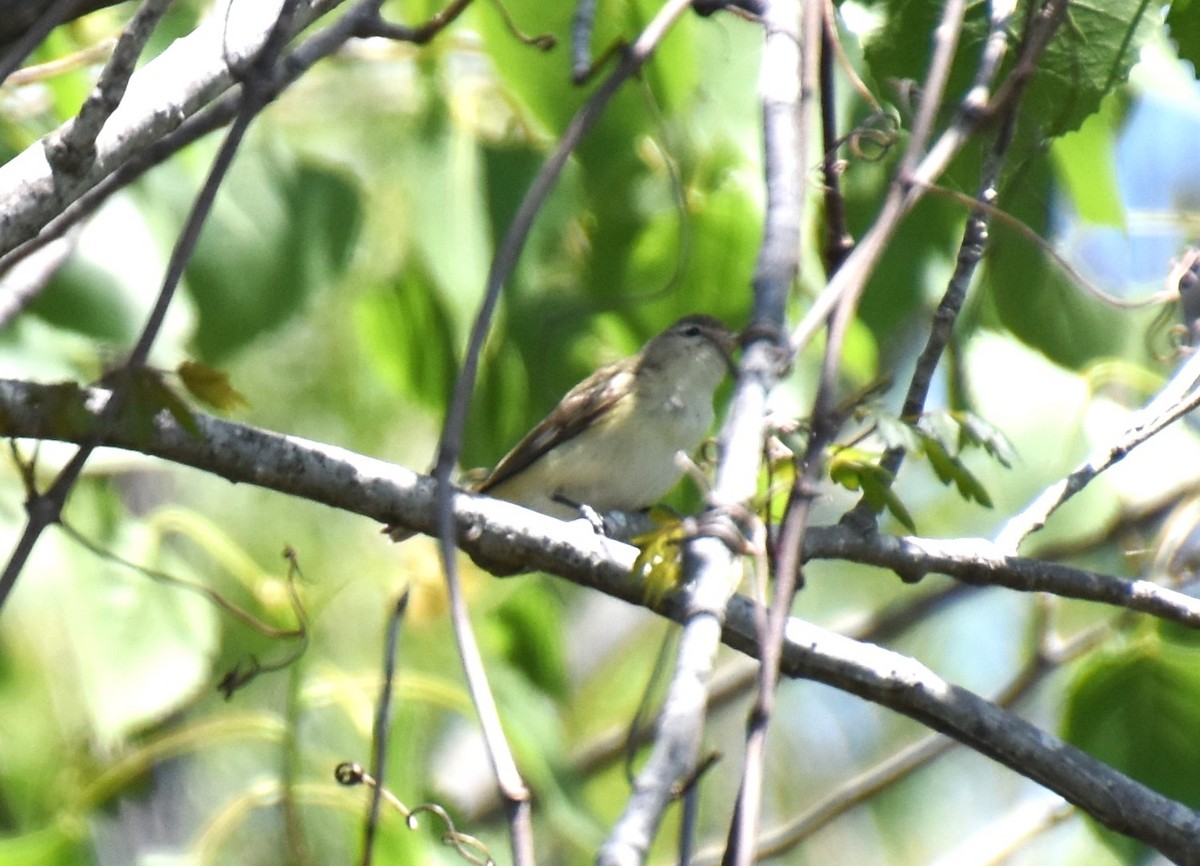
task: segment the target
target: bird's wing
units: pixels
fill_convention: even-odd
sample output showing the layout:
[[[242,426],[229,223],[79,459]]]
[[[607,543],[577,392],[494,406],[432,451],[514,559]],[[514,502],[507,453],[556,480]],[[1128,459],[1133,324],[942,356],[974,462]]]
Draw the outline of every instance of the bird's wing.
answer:
[[[553,448],[577,435],[613,408],[622,394],[630,391],[628,378],[634,375],[631,365],[624,360],[601,368],[570,390],[552,411],[517,444],[474,489],[481,493],[509,479],[529,466]]]

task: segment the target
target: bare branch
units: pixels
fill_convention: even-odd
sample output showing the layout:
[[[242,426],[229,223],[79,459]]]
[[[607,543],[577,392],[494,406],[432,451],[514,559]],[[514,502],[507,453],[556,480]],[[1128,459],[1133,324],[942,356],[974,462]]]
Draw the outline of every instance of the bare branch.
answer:
[[[1063,796],[1112,829],[1142,841],[1182,864],[1200,863],[1194,839],[1200,838],[1200,815],[1135,782],[1062,741],[964,689],[948,683],[912,659],[794,619],[787,626],[781,668],[786,675],[817,680],[891,708],[953,738]],[[434,480],[345,450],[225,422],[197,413],[198,436],[191,435],[163,412],[151,437],[141,440],[119,427],[107,433],[104,443],[207,470],[233,481],[266,487],[367,516],[377,523],[398,522],[426,532],[434,527]],[[630,574],[637,549],[596,535],[585,520],[567,524],[504,502],[459,492],[453,500],[456,533],[462,548],[480,559],[511,563],[516,560],[645,607],[645,585]],[[109,392],[0,380],[0,434],[75,441],[89,435],[109,398]],[[727,608],[722,640],[737,650],[756,656],[758,644],[753,601],[736,595]],[[654,609],[681,622],[692,616],[691,600],[685,590],[670,594]]]
[[[94,87],[75,118],[56,131],[46,142],[46,157],[55,170],[67,175],[75,174],[96,158],[95,140],[104,124],[121,102],[138,58],[158,22],[169,7],[172,0],[145,0],[124,30],[112,54],[102,70]]]
[[[800,85],[799,2],[780,0],[764,5],[765,40],[760,75],[764,132],[764,166],[767,194],[764,236],[754,278],[755,307],[728,416],[720,437],[720,462],[710,502],[717,507],[737,508],[754,494],[767,397],[782,368],[779,338],[783,331],[786,305],[798,268],[802,197],[801,161],[808,145],[800,127]],[[656,742],[622,814],[601,847],[597,859],[600,866],[629,866],[643,862],[667,806],[696,768],[712,671],[727,600],[733,591],[734,556],[723,540],[702,536],[685,545],[683,563],[691,590],[674,672],[659,720]]]
[[[826,348],[812,413],[813,427],[780,529],[775,551],[773,595],[760,631],[761,660],[758,689],[747,725],[743,773],[729,835],[726,862],[746,866],[754,862],[766,765],[766,739],[774,708],[784,630],[796,593],[801,585],[799,550],[809,521],[812,496],[823,470],[822,453],[837,431],[830,412],[843,339],[853,315],[853,304],[841,304],[830,319]],[[794,71],[799,87],[786,115],[773,119],[770,105],[764,103],[765,137],[785,142],[794,135],[800,160],[805,160],[809,149],[814,100],[819,85],[824,6],[818,2],[804,4],[802,17],[783,18],[773,4],[769,9],[766,26],[789,27],[785,34],[800,47],[800,68]],[[781,193],[778,208],[794,210],[796,220],[800,219],[802,202],[801,165],[783,161],[774,166],[768,158],[768,190],[777,185]],[[778,278],[756,283],[756,303],[761,307],[758,291],[777,292],[784,284]],[[790,254],[793,275],[798,272],[799,242],[794,239]],[[788,232],[799,229],[783,219],[776,240],[786,241]],[[792,176],[774,177],[770,172],[773,167],[780,173],[790,170]],[[766,256],[772,228],[769,223],[763,252]]]
[[[400,628],[405,616],[409,599],[409,589],[405,588],[397,600],[389,617],[384,650],[383,669],[383,679],[374,722],[371,774],[375,782],[372,788],[367,818],[364,824],[364,836],[361,866],[370,866],[373,859],[375,839],[383,796],[387,763],[387,747],[390,739],[391,705],[396,668]]]
[[[605,106],[625,81],[640,70],[676,19],[687,10],[690,0],[672,0],[663,6],[607,77],[572,119],[555,149],[531,184],[494,256],[444,424],[433,473],[437,484],[437,529],[452,616],[469,687],[478,713],[493,770],[509,806],[514,859],[518,865],[533,862],[528,794],[504,735],[469,620],[458,579],[454,552],[451,475],[459,456],[480,357],[504,283],[515,265],[536,216],[575,147],[596,122]]]
[[[930,573],[943,574],[973,585],[1000,586],[1024,592],[1045,592],[1060,596],[1098,602],[1152,615],[1195,628],[1200,628],[1200,599],[1145,580],[1128,580],[1058,563],[1008,555],[1004,547],[982,539],[931,539],[862,534],[844,527],[820,527],[811,529],[806,541],[804,552],[807,558],[847,560],[889,568],[910,582]]]
[[[172,252],[162,286],[137,341],[117,378],[117,385],[103,412],[102,423],[80,447],[44,493],[29,496],[26,503],[28,521],[0,575],[0,610],[4,605],[42,532],[59,518],[68,496],[108,425],[113,422],[136,385],[134,377],[140,374],[160,330],[186,265],[194,250],[223,180],[251,122],[275,95],[268,87],[260,86],[284,47],[299,0],[286,0],[259,51],[252,56],[245,81],[247,96],[233,124],[214,159],[208,175],[193,204]]]
[[[1110,444],[1096,451],[1066,477],[1043,492],[1021,512],[1008,521],[996,539],[997,546],[1004,551],[1015,552],[1024,539],[1041,528],[1055,511],[1102,473],[1177,420],[1200,406],[1200,352],[1191,356],[1152,400],[1136,414],[1128,428]]]
[[[227,28],[223,16],[210,16],[192,33],[176,42],[134,74],[119,107],[114,110],[95,141],[96,157],[82,172],[68,176],[54,169],[47,159],[43,141],[35,143],[0,168],[0,256],[36,234],[71,203],[149,145],[170,132],[237,82],[234,70],[253,58],[265,43],[275,19],[273,4],[239,4],[237,9],[254,13],[234,16],[237,27]],[[343,0],[301,0],[286,37],[290,38],[340,4]],[[177,87],[164,87],[164,82],[178,82]]]
[[[45,38],[58,25],[71,17],[71,12],[78,0],[54,0],[49,5],[45,6],[37,17],[23,33],[8,46],[0,57],[0,83],[4,82],[9,76],[23,61]]]

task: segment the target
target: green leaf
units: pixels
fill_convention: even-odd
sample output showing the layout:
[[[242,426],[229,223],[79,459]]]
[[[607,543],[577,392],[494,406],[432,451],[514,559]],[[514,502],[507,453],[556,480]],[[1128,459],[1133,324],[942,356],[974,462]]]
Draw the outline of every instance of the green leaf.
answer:
[[[960,453],[970,447],[980,447],[991,457],[1006,468],[1011,468],[1015,456],[1015,449],[1004,433],[976,414],[968,411],[955,411],[950,413],[959,425],[959,435],[958,448]]]
[[[926,434],[922,438],[922,450],[939,480],[945,485],[951,484],[954,479],[954,471],[952,459],[946,450],[936,438]]]
[[[1080,668],[1070,687],[1061,730],[1065,739],[1122,772],[1169,797],[1194,808],[1200,807],[1200,752],[1195,741],[1200,724],[1200,649],[1152,636],[1112,652],[1094,654]],[[1130,840],[1104,831],[1105,840],[1115,846],[1128,846]]]
[[[1050,151],[1059,180],[1080,218],[1094,224],[1125,229],[1125,213],[1116,175],[1116,141],[1120,124],[1116,100],[1111,97],[1103,101],[1099,111],[1091,116],[1075,131],[1052,140]]]
[[[89,850],[79,839],[69,833],[64,823],[51,825],[39,830],[8,838],[0,839],[0,866],[79,866],[94,862]]]
[[[1180,58],[1191,63],[1194,69],[1200,69],[1200,3],[1195,0],[1172,0],[1166,21],[1171,40],[1175,42]]]
[[[862,488],[861,475],[862,467],[867,464],[857,455],[861,454],[853,449],[840,449],[831,456],[829,464],[829,472],[831,480],[835,483],[852,492],[858,491]]]
[[[200,356],[211,363],[227,356],[263,333],[273,330],[304,309],[306,298],[334,282],[344,270],[358,234],[360,211],[358,192],[341,174],[307,163],[294,163],[285,158],[272,158],[260,148],[248,147],[241,152],[222,190],[185,274],[185,286],[195,301],[199,317],[194,342]],[[139,187],[152,204],[166,203],[179,216],[189,207],[193,180],[180,177],[180,167],[170,164],[175,174],[149,176]]]
[[[1059,27],[1038,64],[1021,105],[1021,121],[1032,140],[1062,135],[1075,129],[1098,108],[1101,100],[1126,78],[1142,46],[1151,39],[1158,24],[1154,5],[1141,0],[1106,0],[1102,2],[1068,4],[1065,21]],[[900,80],[923,81],[929,64],[933,32],[944,6],[937,0],[889,0],[880,5],[884,23],[866,43],[866,57],[877,81]],[[946,115],[952,112],[971,84],[986,33],[989,4],[978,1],[968,3],[963,30],[947,90]],[[1026,5],[1018,5],[1019,13],[1008,29],[1011,34],[1021,34]],[[1012,70],[1017,54],[1015,43],[1008,53],[1000,80]]]
[[[493,612],[491,621],[496,631],[502,634],[502,652],[512,666],[524,673],[529,680],[542,691],[557,699],[564,699],[567,695],[567,677],[563,638],[563,625],[560,606],[549,587],[530,580],[510,595]]]
[[[953,483],[961,497],[969,501],[974,501],[987,508],[994,507],[991,498],[983,486],[957,457],[951,455],[938,438],[926,433],[923,437],[923,451],[939,480],[946,485]]]
[[[433,408],[443,408],[451,390],[457,367],[457,339],[451,316],[436,285],[418,257],[414,257],[393,284],[365,294],[355,305],[354,318],[368,359],[387,382],[418,403]]]
[[[994,221],[991,230],[992,241],[986,256],[980,298],[984,303],[975,308],[986,326],[999,324],[1064,368],[1079,370],[1102,358],[1119,357],[1150,360],[1145,335],[1159,310],[1117,309],[1085,293],[1046,252],[1003,221]],[[1053,187],[1052,167],[1046,154],[1035,154],[1013,175],[998,204],[1039,236],[1049,236],[1051,228],[1051,212],[1046,199],[1046,190]]]
[[[129,343],[136,335],[136,325],[140,318],[139,307],[130,288],[113,274],[91,262],[74,255],[54,276],[45,290],[37,294],[26,311],[49,323],[109,343]]]
[[[183,361],[175,370],[189,393],[209,406],[222,411],[229,411],[249,405],[245,397],[231,385],[229,374],[195,361]]]
[[[920,449],[920,440],[912,425],[892,415],[884,413],[875,413],[873,417],[876,431],[886,448],[890,449],[899,448],[909,453],[917,453]]]
[[[878,473],[860,473],[859,478],[866,501],[876,512],[886,509],[895,519],[911,532],[916,533],[916,524],[911,514],[897,495],[890,483],[885,483],[884,478],[888,475],[880,469]]]
[[[866,502],[876,512],[886,510],[909,531],[916,532],[915,520],[893,489],[894,476],[878,464],[879,456],[853,448],[842,448],[831,455],[829,462],[830,479],[835,483],[852,492],[861,491]]]

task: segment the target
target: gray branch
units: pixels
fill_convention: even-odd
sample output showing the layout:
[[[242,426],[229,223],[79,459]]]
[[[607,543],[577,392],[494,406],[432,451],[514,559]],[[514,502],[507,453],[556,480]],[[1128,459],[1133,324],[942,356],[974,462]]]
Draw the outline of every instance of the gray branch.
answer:
[[[232,69],[254,57],[268,36],[278,8],[276,3],[256,4],[238,3],[228,17],[213,13],[193,31],[138,70],[130,79],[125,94],[96,137],[94,159],[76,174],[55,170],[46,157],[46,139],[36,142],[0,168],[0,256],[31,238],[77,198],[237,83]],[[301,0],[288,38],[338,6],[343,0]]]
[[[1141,785],[1046,732],[966,690],[945,681],[913,659],[792,618],[787,625],[781,668],[786,675],[825,683],[902,713],[992,758],[1064,797],[1110,828],[1144,842],[1180,864],[1200,864],[1200,814]],[[339,448],[227,422],[196,413],[197,436],[186,432],[165,411],[157,417],[154,432],[139,437],[137,425],[111,431],[104,444],[150,455],[224,477],[234,483],[248,483],[362,515],[381,523],[398,523],[426,533],[434,527],[434,482],[426,476]],[[544,570],[680,621],[687,618],[692,605],[685,590],[671,594],[657,607],[646,602],[644,584],[630,574],[637,550],[595,534],[585,520],[566,523],[503,502],[461,492],[453,498],[457,542],[476,559]],[[77,442],[91,434],[110,392],[0,379],[0,435]],[[722,640],[731,647],[757,657],[758,643],[753,601],[736,595],[726,607]],[[815,529],[809,539],[815,543],[822,537]],[[995,565],[998,573],[1013,557]]]
[[[728,415],[720,437],[720,460],[710,502],[717,508],[739,509],[755,495],[768,395],[781,373],[780,337],[784,328],[786,302],[798,270],[802,201],[802,160],[806,145],[800,133],[798,108],[800,99],[800,49],[797,34],[801,9],[798,0],[774,0],[764,8],[765,39],[760,70],[764,137],[764,169],[767,194],[764,234],[754,277],[755,310],[749,332],[755,337],[746,345]],[[636,866],[643,863],[667,807],[696,769],[705,722],[708,691],[728,600],[734,591],[734,555],[724,540],[704,535],[684,545],[684,574],[693,591],[681,619],[683,628],[674,671],[664,699],[653,750],[637,777],[625,808],[600,849],[597,859],[600,866]]]
[[[112,54],[102,70],[94,87],[75,118],[56,131],[46,143],[46,154],[49,162],[59,171],[70,174],[78,172],[96,157],[95,141],[105,123],[122,100],[138,59],[158,22],[170,6],[171,0],[145,0],[122,33]]]
[[[1046,592],[1061,596],[1103,603],[1155,616],[1194,628],[1200,628],[1200,599],[1145,580],[1130,580],[1057,563],[1010,555],[1000,546],[979,537],[944,540],[859,533],[843,526],[811,528],[805,540],[804,554],[807,559],[835,559],[874,565],[892,570],[907,581],[914,581],[930,573],[942,574],[972,585],[1003,587],[1025,592]]]

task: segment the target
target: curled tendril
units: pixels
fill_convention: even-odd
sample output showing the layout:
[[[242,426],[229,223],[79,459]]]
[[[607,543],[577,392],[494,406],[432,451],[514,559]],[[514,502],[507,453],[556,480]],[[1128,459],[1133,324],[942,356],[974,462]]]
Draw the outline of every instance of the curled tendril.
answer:
[[[882,111],[875,111],[870,114],[854,129],[838,142],[848,144],[851,152],[855,158],[869,162],[876,162],[885,158],[899,138],[900,122],[896,116]]]
[[[446,828],[440,837],[443,843],[453,848],[461,857],[477,866],[496,866],[484,844],[475,837],[457,830],[445,809],[437,804],[424,802],[413,809],[406,820],[410,829],[417,829],[416,817],[419,813],[426,812],[434,815],[442,821]]]
[[[334,778],[340,784],[347,787],[352,787],[364,783],[365,771],[359,764],[352,762],[344,762],[337,765],[334,771]]]
[[[457,830],[452,819],[443,807],[435,803],[423,803],[409,809],[385,787],[380,789],[384,799],[401,813],[408,828],[414,831],[418,829],[417,817],[425,812],[438,818],[445,826],[440,838],[443,844],[454,849],[456,853],[466,861],[477,866],[495,866],[495,862],[484,844],[475,837]],[[341,785],[351,787],[363,784],[373,788],[377,787],[377,782],[360,764],[353,762],[342,762],[334,768],[334,778]]]

